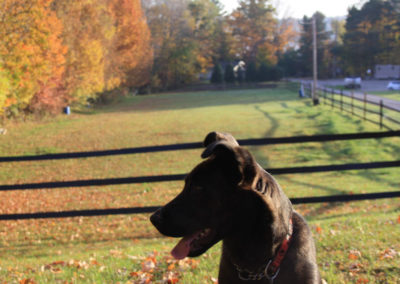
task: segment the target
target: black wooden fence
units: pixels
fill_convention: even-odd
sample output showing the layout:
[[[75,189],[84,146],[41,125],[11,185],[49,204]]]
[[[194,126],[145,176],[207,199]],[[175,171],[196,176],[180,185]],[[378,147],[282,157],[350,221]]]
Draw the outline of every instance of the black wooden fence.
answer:
[[[0,185],[0,191],[47,189],[100,186],[174,181],[183,180],[186,174],[132,177],[105,179],[79,180],[71,181]],[[193,149],[202,148],[202,143],[190,143],[156,146],[129,148],[113,150],[52,154],[32,156],[18,156],[0,157],[0,164],[7,162],[35,161],[100,157],[115,155],[125,155],[130,154]],[[237,141],[244,146],[252,146],[296,143],[319,142],[336,141],[362,139],[376,139],[400,136],[400,131],[391,131],[387,132],[375,132],[329,135],[304,136],[273,138],[249,139]],[[0,215],[0,220],[11,220],[32,219],[55,218],[128,214],[149,213],[153,212],[160,206],[154,206],[150,207],[117,208],[105,209],[81,210],[54,212],[47,212],[8,214]],[[346,164],[340,165],[328,165],[305,167],[277,168],[265,169],[273,175],[285,174],[314,173],[321,172],[353,170],[400,167],[400,161],[377,161],[379,162]],[[400,191],[382,192],[364,194],[340,195],[315,197],[291,198],[292,204],[297,204],[331,202],[347,202],[361,200],[365,200],[400,197]]]
[[[387,103],[386,104],[384,99],[376,99],[376,98],[377,96],[366,94],[368,93],[357,94],[353,91],[347,91],[324,87],[318,87],[317,90],[318,97],[322,98],[324,104],[329,106],[333,109],[334,108],[340,109],[340,111],[345,112],[358,117],[375,124],[379,125],[380,129],[393,130],[393,126],[396,127],[400,126],[400,102],[397,108]],[[304,90],[306,96],[310,97],[312,88],[311,83],[302,83],[302,87]],[[389,122],[392,125],[388,125]],[[375,99],[370,99],[374,97]]]

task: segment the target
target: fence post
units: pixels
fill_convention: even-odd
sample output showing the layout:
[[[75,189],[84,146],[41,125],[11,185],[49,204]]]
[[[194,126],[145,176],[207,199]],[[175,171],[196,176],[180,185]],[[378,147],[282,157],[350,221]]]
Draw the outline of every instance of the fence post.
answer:
[[[384,128],[383,127],[383,100],[380,100],[380,129]]]
[[[323,91],[324,105],[328,104],[326,102],[327,97],[326,99],[326,90],[327,89],[323,88]]]
[[[341,90],[340,95],[341,95],[340,99],[341,107],[340,106],[342,112],[343,110],[343,90]]]
[[[312,98],[312,94],[313,90],[312,91],[313,88],[313,86],[310,81],[310,98]]]
[[[332,110],[334,107],[334,99],[335,101],[334,96],[334,90],[332,87],[331,92],[332,97],[331,104]]]
[[[353,116],[354,114],[354,91],[352,91],[351,96],[351,110]]]
[[[364,120],[366,120],[366,109],[367,105],[366,107],[367,99],[367,95],[364,91],[364,111],[363,109],[364,113],[363,111]]]

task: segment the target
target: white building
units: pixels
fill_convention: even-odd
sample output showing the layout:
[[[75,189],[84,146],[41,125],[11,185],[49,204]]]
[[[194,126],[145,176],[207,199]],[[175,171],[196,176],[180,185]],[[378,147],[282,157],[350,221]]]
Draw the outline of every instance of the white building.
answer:
[[[400,79],[400,65],[376,65],[375,68],[375,76],[373,76],[377,79]]]

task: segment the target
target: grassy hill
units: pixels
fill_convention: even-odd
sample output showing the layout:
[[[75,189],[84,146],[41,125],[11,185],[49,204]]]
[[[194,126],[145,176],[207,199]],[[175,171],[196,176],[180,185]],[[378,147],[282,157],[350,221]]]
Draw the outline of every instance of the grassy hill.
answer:
[[[214,130],[232,133],[237,139],[373,131],[378,131],[377,126],[325,106],[313,107],[309,100],[300,100],[292,86],[283,84],[274,89],[240,90],[221,92],[170,93],[126,98],[111,106],[75,111],[72,115],[21,122],[7,122],[8,134],[0,136],[0,156],[21,155],[111,149],[202,141],[207,133]],[[15,222],[0,221],[0,283],[18,283],[23,280],[38,283],[145,283],[149,278],[152,283],[174,282],[185,283],[214,283],[218,273],[219,245],[200,258],[176,262],[169,257],[169,251],[178,240],[161,237],[150,224],[147,215],[140,215],[19,221]],[[318,259],[322,275],[329,283],[398,283],[400,272],[400,212],[399,199],[346,203],[299,205],[295,208],[306,217],[314,234],[317,245]],[[86,179],[187,173],[200,161],[201,150],[181,151],[71,160],[9,163],[0,164],[0,184],[8,184]],[[30,212],[161,205],[176,195],[182,188],[182,182],[168,182],[102,187],[0,192],[0,214]],[[270,168],[395,160],[400,160],[400,138],[388,138],[379,140],[366,140],[248,147],[261,165]],[[340,172],[282,175],[276,177],[289,197],[360,193],[398,190],[400,183],[399,168]]]

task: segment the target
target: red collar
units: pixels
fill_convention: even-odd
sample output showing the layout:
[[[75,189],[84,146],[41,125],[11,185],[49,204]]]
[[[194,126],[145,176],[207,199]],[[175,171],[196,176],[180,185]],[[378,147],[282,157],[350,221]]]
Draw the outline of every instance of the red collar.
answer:
[[[289,231],[282,243],[275,257],[269,261],[269,262],[265,270],[265,276],[271,280],[275,279],[277,276],[279,272],[280,268],[280,266],[289,248],[290,243],[291,241],[293,230],[293,226],[292,219],[290,219],[289,222]]]

